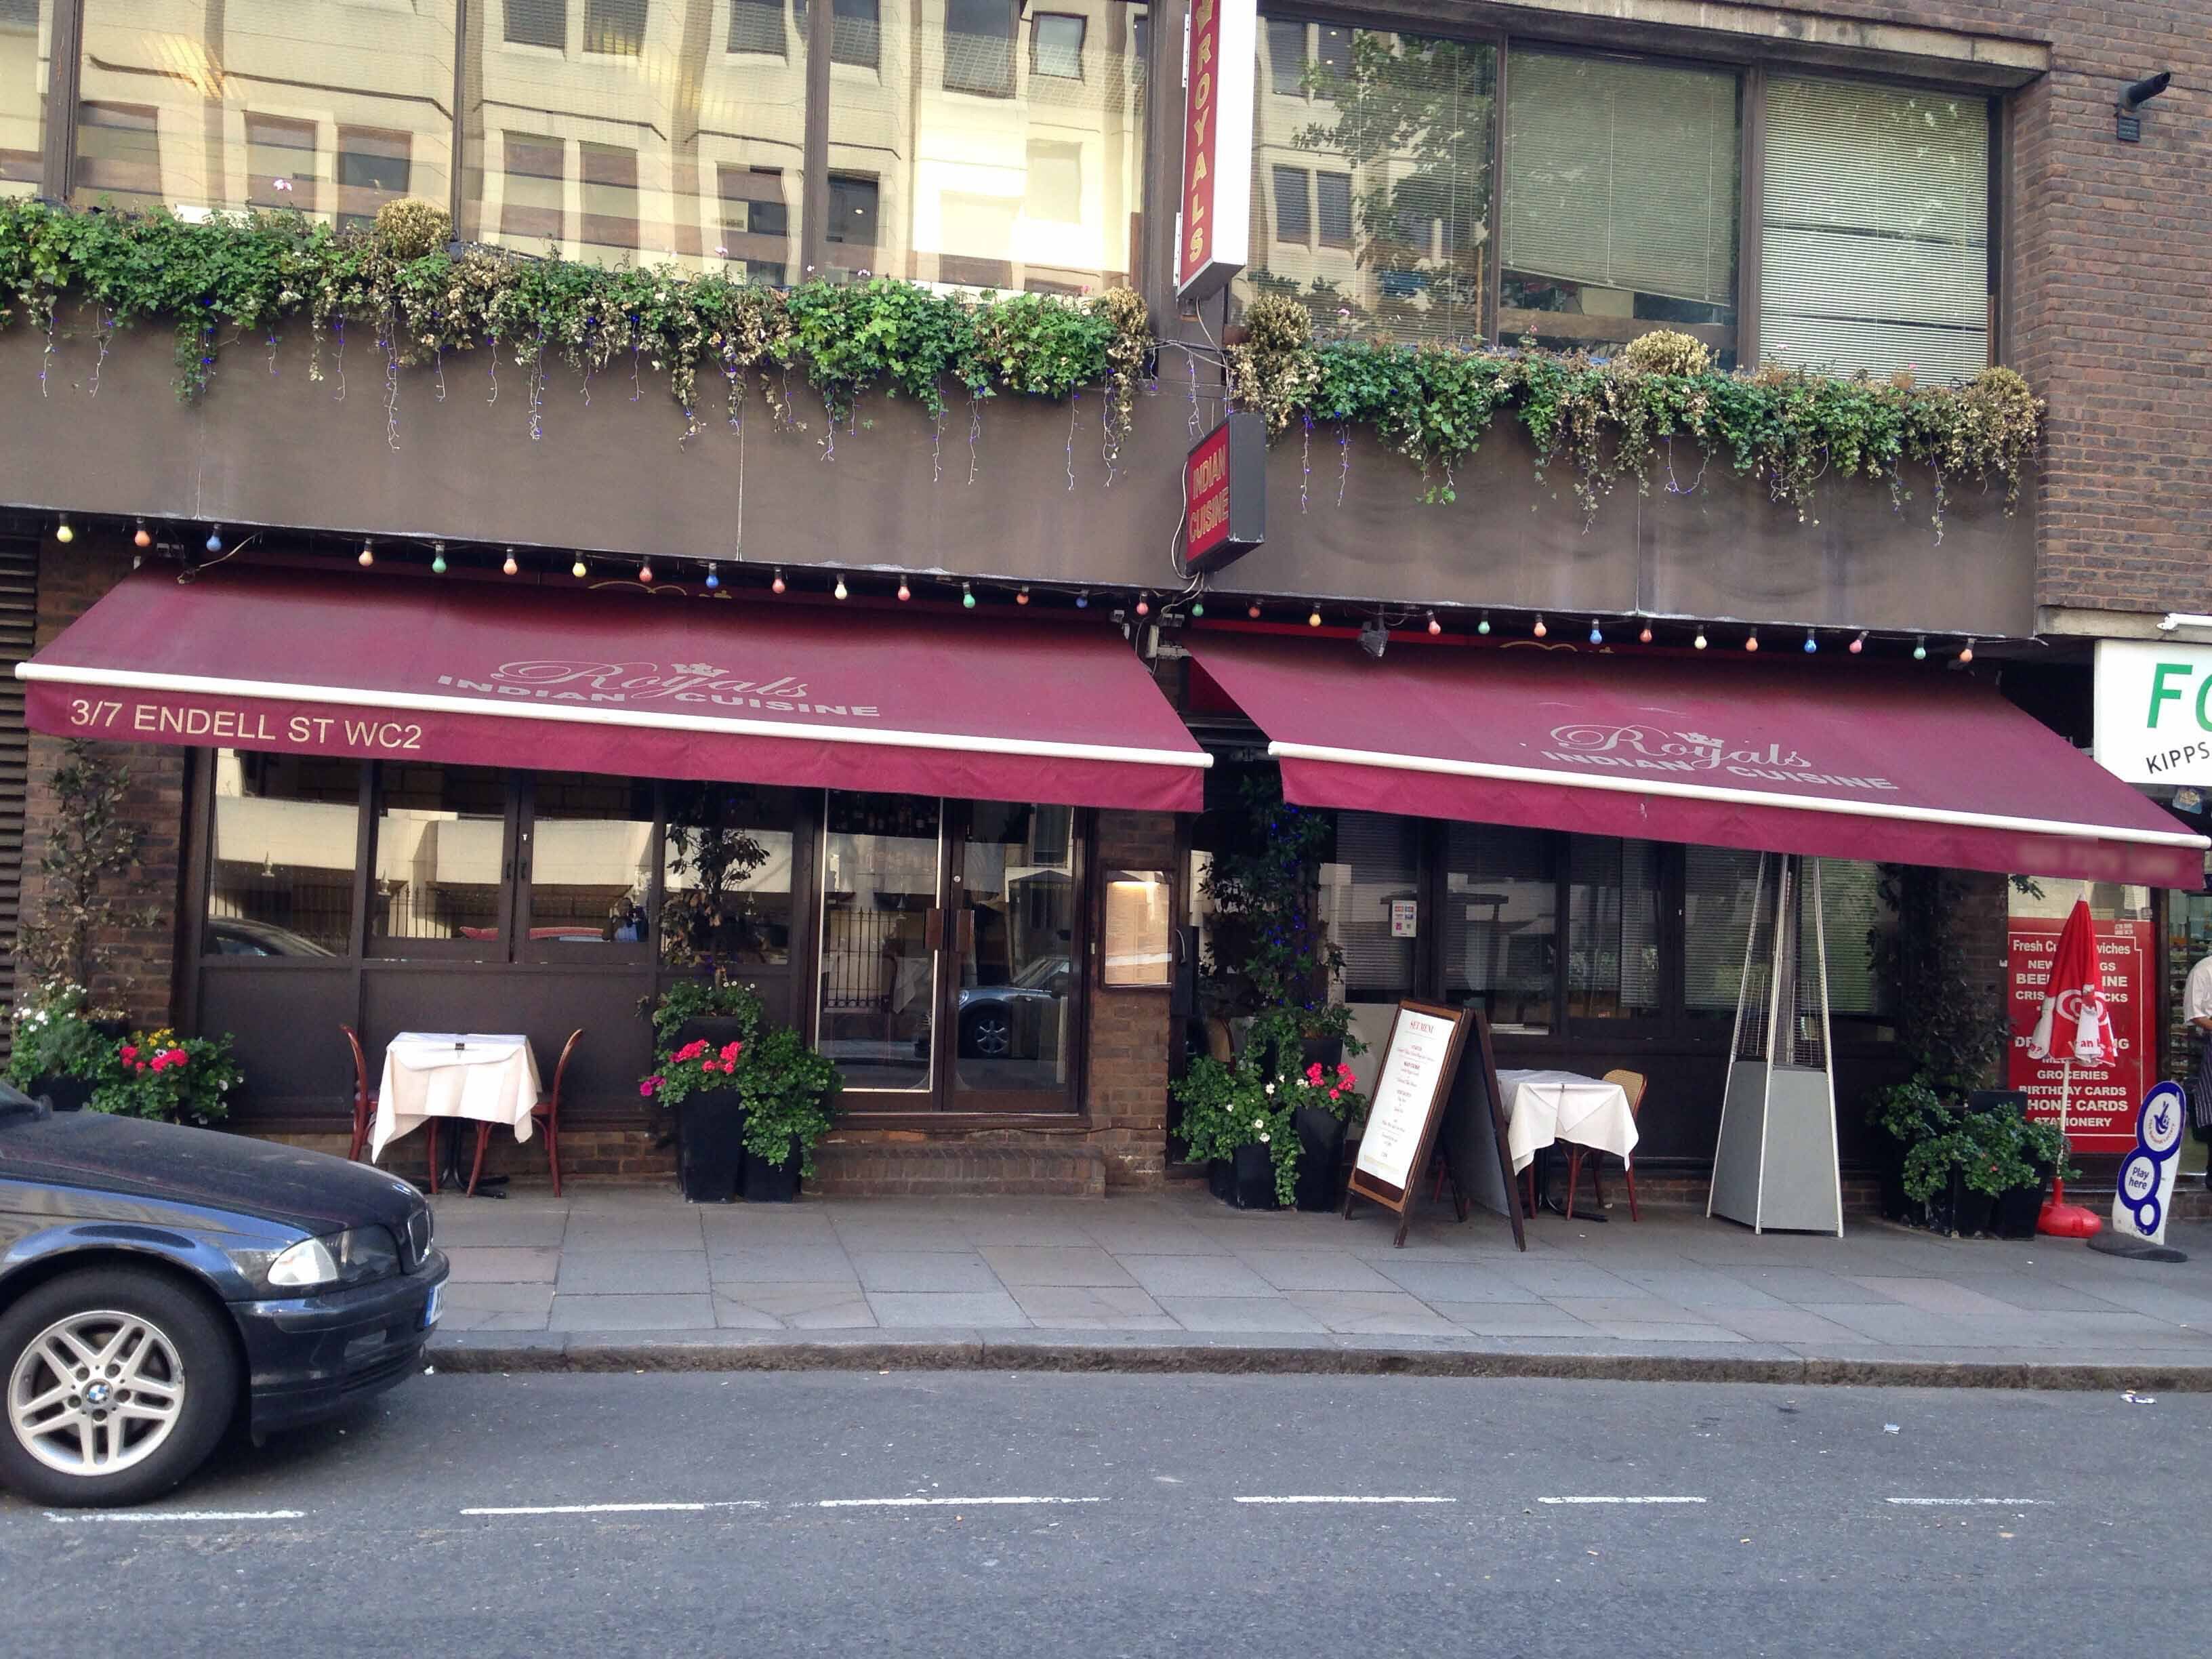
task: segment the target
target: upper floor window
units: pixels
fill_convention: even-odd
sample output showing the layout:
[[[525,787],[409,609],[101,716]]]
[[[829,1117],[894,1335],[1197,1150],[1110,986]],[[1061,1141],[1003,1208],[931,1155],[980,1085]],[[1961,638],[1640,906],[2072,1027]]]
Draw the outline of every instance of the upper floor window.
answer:
[[[43,43],[49,36],[45,20],[53,0],[0,0],[0,196],[35,193],[41,179],[45,122],[45,95],[50,69]]]
[[[828,272],[886,276],[956,288],[1079,294],[1125,280],[1133,267],[1142,212],[1145,94],[1136,58],[1143,9],[1120,0],[1048,0],[1060,9],[1024,13],[1010,0],[867,0],[880,27],[874,76],[839,70],[831,78],[828,118]],[[1029,16],[1030,49],[1017,51],[1023,15]]]
[[[1014,80],[1013,43],[1018,0],[945,0],[943,82],[945,88],[989,96],[1012,96]]]
[[[882,27],[879,0],[832,0],[831,62],[875,70],[881,61]]]
[[[1531,336],[1545,345],[1605,353],[1641,333],[1664,327],[1699,336],[1725,366],[1735,361],[1740,130],[1736,73],[1563,54],[1515,52],[1508,75],[1500,258],[1503,276],[1497,337],[1510,343]]]
[[[784,0],[731,0],[730,21],[727,50],[733,52],[748,52],[783,56],[787,49]]]
[[[1087,20],[1080,15],[1042,13],[1036,15],[1032,27],[1031,70],[1034,75],[1077,80],[1084,78],[1083,53]]]
[[[647,20],[648,0],[585,0],[583,47],[586,52],[606,55],[635,57],[642,53]]]
[[[1937,384],[1967,380],[1990,362],[1990,107],[1982,98],[1838,81],[1771,76],[1766,86],[1759,348],[1765,360],[1816,370],[1887,375],[1904,372]]]
[[[1489,272],[1496,54],[1491,46],[1269,15],[1258,50],[1251,264],[1237,285],[1243,297],[1288,293],[1308,305],[1322,335],[1383,334],[1407,340],[1468,343],[1480,336]]]
[[[503,39],[509,43],[545,47],[558,51],[566,49],[568,0],[503,0]]]
[[[687,6],[643,0],[501,0],[483,27],[519,45],[555,46],[558,51],[471,50],[461,118],[468,155],[459,235],[543,256],[615,264],[665,263],[782,282],[799,262],[776,212],[800,222],[805,170],[806,53],[788,52],[787,0],[696,0]],[[766,205],[766,224],[752,226],[750,207],[732,209],[728,181],[759,173],[776,183],[740,185],[735,199]]]
[[[80,205],[162,206],[186,213],[255,208],[293,210],[326,223],[356,223],[403,191],[443,203],[451,175],[458,0],[412,0],[409,5],[233,5],[204,9],[149,5],[143,0],[82,0],[76,157],[68,191]],[[0,182],[8,178],[12,37],[0,21]],[[546,7],[526,12],[523,0],[505,0],[506,15],[490,15],[489,27],[532,27]]]

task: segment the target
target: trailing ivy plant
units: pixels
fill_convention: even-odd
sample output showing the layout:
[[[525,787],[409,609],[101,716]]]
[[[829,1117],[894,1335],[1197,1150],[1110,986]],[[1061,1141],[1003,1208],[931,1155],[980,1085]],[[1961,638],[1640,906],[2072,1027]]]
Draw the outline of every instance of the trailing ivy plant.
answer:
[[[1887,483],[1900,510],[1909,496],[1902,471],[1907,464],[1927,467],[1934,480],[1930,519],[1940,541],[1948,495],[1961,483],[2001,490],[2010,512],[2039,449],[2045,405],[2013,370],[1989,368],[1960,388],[1922,385],[1909,374],[1841,380],[1777,367],[1723,374],[1694,338],[1666,330],[1642,337],[1614,360],[1533,349],[1492,349],[1314,338],[1310,306],[1285,294],[1262,294],[1246,308],[1244,340],[1228,354],[1231,391],[1239,402],[1264,414],[1273,435],[1300,417],[1369,428],[1422,472],[1430,501],[1455,500],[1455,477],[1502,417],[1517,422],[1536,452],[1539,479],[1564,469],[1588,523],[1618,483],[1631,482],[1645,495],[1674,438],[1766,483],[1771,496],[1808,522],[1824,477]]]
[[[1137,387],[1156,349],[1142,297],[1125,288],[1075,298],[949,293],[881,277],[853,284],[812,280],[785,291],[745,283],[722,272],[528,259],[454,242],[444,210],[414,199],[386,204],[371,227],[334,229],[296,212],[218,213],[188,222],[165,211],[74,210],[15,198],[0,202],[0,327],[17,319],[52,337],[66,298],[95,307],[102,331],[162,320],[175,329],[179,394],[201,394],[236,337],[276,344],[286,327],[304,324],[312,336],[310,374],[343,374],[348,333],[374,343],[386,373],[478,349],[508,355],[536,380],[556,359],[589,376],[611,368],[663,376],[691,435],[701,428],[703,387],[716,382],[732,422],[754,390],[787,427],[804,428],[790,395],[794,380],[811,387],[831,428],[871,395],[907,397],[941,416],[948,387],[977,399],[1013,393],[1064,401],[1099,387],[1105,401],[1102,449],[1111,471],[1133,424]],[[2000,490],[2009,512],[2039,450],[2045,404],[2012,370],[1990,368],[1962,387],[1921,385],[1910,374],[1839,380],[1774,367],[1723,374],[1695,339],[1664,330],[1639,338],[1613,360],[1522,347],[1409,345],[1355,337],[1315,339],[1312,309],[1335,299],[1261,283],[1225,362],[1233,398],[1264,414],[1272,434],[1310,421],[1366,428],[1420,471],[1429,501],[1454,501],[1457,475],[1500,422],[1517,422],[1535,450],[1540,479],[1563,471],[1587,522],[1623,483],[1647,495],[1677,440],[1765,484],[1773,499],[1808,521],[1824,479],[1886,483],[1902,512],[1908,464],[1931,473],[1929,516],[1940,542],[1947,502],[1960,487]]]

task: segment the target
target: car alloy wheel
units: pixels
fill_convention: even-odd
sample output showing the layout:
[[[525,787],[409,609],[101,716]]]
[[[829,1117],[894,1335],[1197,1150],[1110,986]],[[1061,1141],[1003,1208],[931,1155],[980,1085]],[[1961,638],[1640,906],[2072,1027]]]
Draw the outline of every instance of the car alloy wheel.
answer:
[[[1005,1012],[988,1010],[971,1017],[969,1025],[969,1047],[972,1053],[984,1059],[1002,1059],[1008,1056],[1012,1048],[1011,1019]]]
[[[188,1379],[175,1342],[157,1325],[137,1315],[109,1309],[72,1313],[46,1327],[22,1351],[8,1381],[8,1424],[21,1447],[42,1465],[68,1476],[91,1477],[117,1474],[146,1461],[168,1440],[184,1412]]]

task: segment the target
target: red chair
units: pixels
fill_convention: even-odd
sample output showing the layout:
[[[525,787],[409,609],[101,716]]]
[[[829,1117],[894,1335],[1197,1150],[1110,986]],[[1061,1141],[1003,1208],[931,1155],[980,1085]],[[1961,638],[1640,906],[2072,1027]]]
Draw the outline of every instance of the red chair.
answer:
[[[1576,1188],[1584,1159],[1589,1160],[1595,1194],[1601,1206],[1604,1201],[1599,1178],[1599,1158],[1603,1155],[1600,1151],[1569,1144],[1569,1183],[1565,1208],[1566,1218],[1572,1219]],[[1617,1070],[1606,1073],[1603,1081],[1621,1085],[1626,1097],[1632,1120],[1637,1117],[1647,1084],[1645,1075],[1631,1071]],[[1622,1158],[1632,1221],[1639,1221],[1632,1156]]]
[[[551,1092],[541,1098],[532,1110],[532,1118],[544,1142],[554,1196],[562,1195],[559,1157],[559,1114],[564,1077],[583,1033],[580,1028],[572,1031],[559,1057]],[[494,1124],[479,1122],[474,1159],[466,1190],[469,1195],[474,1196]]]

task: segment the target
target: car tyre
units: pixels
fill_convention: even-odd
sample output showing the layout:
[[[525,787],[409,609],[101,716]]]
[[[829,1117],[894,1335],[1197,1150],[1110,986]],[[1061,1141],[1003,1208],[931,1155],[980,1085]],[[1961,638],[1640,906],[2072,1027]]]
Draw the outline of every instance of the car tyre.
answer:
[[[1013,1045],[1012,1012],[1000,1005],[986,1005],[972,1011],[963,1019],[961,1053],[965,1057],[994,1060],[1012,1058]]]
[[[241,1387],[239,1358],[220,1311],[201,1297],[161,1274],[126,1267],[99,1267],[69,1273],[36,1288],[0,1313],[0,1485],[39,1503],[72,1507],[106,1507],[142,1503],[170,1491],[198,1469],[218,1443],[234,1413]],[[27,1409],[57,1387],[56,1353],[89,1359],[118,1334],[125,1339],[103,1368],[115,1374],[102,1379],[88,1364],[75,1370],[89,1388],[105,1383],[100,1398],[119,1428],[125,1421],[127,1383],[140,1381],[137,1398],[159,1407],[173,1395],[173,1412],[167,1423],[131,1417],[117,1453],[122,1466],[104,1473],[56,1466],[70,1456],[73,1431],[55,1425],[54,1411],[77,1412],[86,1395],[71,1395],[36,1413]],[[102,1419],[94,1435],[94,1451],[118,1447]]]

